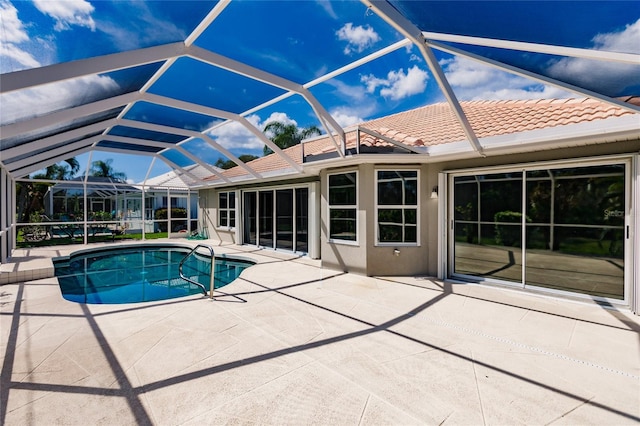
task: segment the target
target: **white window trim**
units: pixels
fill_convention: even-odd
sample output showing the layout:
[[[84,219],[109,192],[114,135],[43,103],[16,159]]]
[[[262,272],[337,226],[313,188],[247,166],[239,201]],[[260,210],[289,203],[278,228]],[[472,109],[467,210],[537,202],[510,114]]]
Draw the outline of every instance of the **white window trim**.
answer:
[[[420,169],[416,168],[403,168],[385,168],[375,169],[375,187],[374,192],[375,214],[374,222],[375,230],[375,246],[386,247],[421,247],[420,239],[420,226],[421,218],[420,214],[421,196]],[[378,202],[378,172],[395,172],[397,171],[414,171],[418,174],[416,175],[417,183],[417,203],[415,207],[416,209],[416,242],[380,242],[378,220],[378,210],[381,207]],[[382,209],[399,209],[414,208],[407,205],[383,205]]]
[[[216,229],[227,230],[235,230],[238,226],[238,211],[237,207],[238,201],[238,194],[234,191],[218,191],[216,195],[217,195],[217,208]],[[235,226],[223,225],[220,224],[221,218],[221,214],[220,214],[222,210],[227,211],[227,223],[229,223],[230,213],[233,211],[235,215]],[[234,207],[220,208],[220,194],[227,193],[227,207],[229,204],[230,194],[234,194]]]
[[[343,170],[343,171],[328,173],[326,178],[327,186],[327,231],[327,242],[331,244],[335,244],[355,246],[359,246],[359,191],[359,174],[358,170]],[[355,197],[356,201],[356,205],[340,206],[336,206],[335,208],[351,209],[351,208],[355,209],[356,214],[355,221],[356,219],[355,229],[356,235],[355,240],[347,240],[330,238],[331,232],[331,211],[333,207],[331,206],[329,193],[330,191],[329,181],[331,176],[346,174],[349,174],[354,172],[355,176],[355,186],[356,192]]]
[[[319,237],[311,222],[314,215],[312,211],[313,204],[311,200],[313,183],[303,183],[305,184],[285,185],[272,185],[261,187],[252,187],[241,190],[236,195],[236,203],[242,198],[242,210],[238,211],[236,215],[236,227],[239,231],[237,234],[237,241],[242,241],[241,244],[249,246],[262,248],[275,251],[280,251],[290,253],[311,255],[313,244],[314,256],[316,252],[318,243],[311,240]],[[244,213],[245,209],[244,200],[244,194],[249,193],[256,193],[256,208],[259,209],[259,192],[264,191],[273,191],[274,197],[274,211],[273,224],[274,234],[276,230],[275,197],[278,190],[288,190],[294,190],[294,227],[297,232],[297,226],[295,222],[297,215],[295,208],[295,194],[297,190],[303,189],[307,189],[308,193],[308,230],[307,251],[292,251],[275,247],[275,240],[272,247],[260,245],[258,237],[255,244],[251,244],[243,240],[244,232]],[[296,237],[294,237],[294,246],[297,245]],[[258,214],[255,219],[259,221]],[[256,228],[260,224],[256,222]],[[235,208],[239,208],[238,203]]]
[[[625,216],[625,225],[633,236],[635,231],[634,226],[635,222],[631,220],[634,205],[633,198],[638,189],[633,186],[633,167],[634,157],[627,154],[619,154],[590,157],[575,157],[575,158],[514,164],[507,166],[494,166],[460,169],[454,169],[443,172],[443,180],[446,180],[452,196],[444,207],[449,224],[454,216],[453,207],[453,198],[454,178],[461,176],[467,176],[477,174],[519,172],[525,172],[542,168],[547,169],[555,169],[575,167],[587,167],[617,164],[625,164],[625,183],[629,189],[625,191],[625,205],[627,206]],[[455,273],[453,269],[455,264],[454,258],[455,252],[453,238],[449,238],[445,238],[446,253],[443,265],[443,279],[463,280],[467,282],[496,283],[510,287],[534,291],[539,290],[546,295],[572,298],[578,301],[582,299],[600,301],[616,306],[627,306],[631,308],[638,291],[637,286],[633,280],[638,273],[638,267],[633,263],[633,259],[635,246],[632,240],[629,246],[630,250],[625,250],[625,273],[623,299],[617,299],[549,288],[531,286],[527,288],[525,283],[518,283],[482,278]],[[446,227],[445,233],[449,237],[451,235],[451,226]],[[636,302],[639,306],[640,302]]]

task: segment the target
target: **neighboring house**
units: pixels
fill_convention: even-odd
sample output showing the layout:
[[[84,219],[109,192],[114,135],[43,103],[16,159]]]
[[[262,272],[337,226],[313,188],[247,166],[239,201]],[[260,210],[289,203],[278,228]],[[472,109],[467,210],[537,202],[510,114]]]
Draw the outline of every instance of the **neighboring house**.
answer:
[[[184,171],[180,172],[173,170],[138,183],[136,186],[145,190],[145,219],[147,223],[147,228],[151,228],[150,221],[157,220],[155,213],[159,209],[185,209],[191,222],[189,227],[185,220],[172,220],[172,231],[177,232],[198,230],[198,195],[197,191],[190,190],[190,186],[210,175],[211,171],[199,165],[184,167]],[[152,232],[159,229],[157,221],[153,226],[154,229],[145,229],[145,232]],[[219,171],[219,169],[211,166],[214,170]]]
[[[640,114],[593,99],[558,99],[546,100],[460,102],[478,141],[471,141],[446,103],[436,104],[366,122],[347,131],[344,155],[326,134],[284,151],[303,168],[303,174],[295,173],[281,157],[272,154],[249,163],[262,178],[246,184],[225,185],[217,175],[207,178],[216,188],[200,190],[201,206],[212,238],[273,249],[304,253],[321,260],[323,267],[375,276],[426,275],[591,299],[607,303],[638,307],[640,264],[638,202],[639,189]],[[236,178],[248,172],[237,166],[222,175]],[[637,97],[623,100],[637,103]]]
[[[136,184],[131,184],[115,181],[110,178],[89,176],[85,182],[83,177],[59,183],[50,187],[44,197],[45,213],[48,219],[55,222],[84,221],[85,201],[87,206],[87,221],[111,222],[125,233],[141,233],[143,229],[145,233],[166,232],[170,220],[172,232],[185,232],[189,230],[195,231],[198,227],[198,211],[197,192],[189,189],[189,185],[195,182],[191,179],[186,179],[174,170]],[[187,167],[187,171],[201,180],[211,172],[203,168]],[[171,209],[183,209],[188,216],[171,217]],[[157,217],[158,210],[166,210],[161,217]],[[192,219],[189,224],[186,217]]]
[[[80,177],[56,184],[50,187],[44,197],[45,214],[53,220],[60,220],[65,221],[72,220],[79,221],[84,220],[85,198],[87,205],[87,219],[91,220],[92,213],[104,212],[111,213],[111,219],[129,217],[127,210],[135,211],[131,207],[134,200],[140,199],[141,190],[134,186],[106,177],[95,177],[89,176],[85,182],[84,177]]]

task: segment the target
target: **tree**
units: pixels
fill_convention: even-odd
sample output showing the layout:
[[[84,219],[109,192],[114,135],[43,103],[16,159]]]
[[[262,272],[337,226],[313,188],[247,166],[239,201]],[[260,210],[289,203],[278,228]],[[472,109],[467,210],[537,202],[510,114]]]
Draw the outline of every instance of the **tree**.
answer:
[[[313,125],[306,128],[300,129],[294,124],[287,124],[277,121],[273,121],[266,125],[263,131],[268,134],[271,134],[270,140],[274,142],[279,148],[284,149],[298,144],[303,140],[312,136],[321,134],[320,130],[317,126]],[[265,146],[263,151],[265,156],[271,154],[273,151],[267,146]]]
[[[110,165],[113,161],[112,159],[108,159],[103,161],[101,160],[93,161],[90,168],[90,176],[95,177],[104,177],[113,179],[115,181],[124,182],[127,178],[126,174],[122,172],[118,172]]]
[[[236,167],[237,165],[234,161],[230,160],[224,160],[220,157],[215,164],[216,167],[223,169],[230,169]],[[238,159],[242,161],[243,163],[247,163],[255,159],[260,158],[258,157],[253,155],[247,154],[243,154],[238,157]]]
[[[41,212],[44,208],[44,196],[51,184],[47,183],[26,182],[17,184],[16,192],[17,200],[17,216],[20,221],[25,222],[30,222],[31,214]],[[78,161],[74,158],[64,160],[64,164],[53,164],[47,167],[44,172],[32,175],[29,179],[58,180],[71,180],[80,168]]]

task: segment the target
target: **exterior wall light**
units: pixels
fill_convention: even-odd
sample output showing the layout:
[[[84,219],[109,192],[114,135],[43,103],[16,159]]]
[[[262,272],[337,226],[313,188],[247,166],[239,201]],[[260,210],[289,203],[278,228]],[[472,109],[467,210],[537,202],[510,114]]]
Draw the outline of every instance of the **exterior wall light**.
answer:
[[[438,197],[438,186],[434,186],[432,189],[430,198],[433,199],[437,199]]]

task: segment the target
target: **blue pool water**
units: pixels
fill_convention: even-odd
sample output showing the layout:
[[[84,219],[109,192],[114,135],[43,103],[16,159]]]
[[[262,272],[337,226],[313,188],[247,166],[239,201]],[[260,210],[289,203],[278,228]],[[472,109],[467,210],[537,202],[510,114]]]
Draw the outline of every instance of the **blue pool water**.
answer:
[[[63,297],[67,300],[81,303],[96,304],[115,304],[154,301],[174,298],[203,293],[200,288],[180,278],[178,270],[179,263],[189,252],[191,248],[172,245],[138,245],[79,252],[68,257],[54,260],[55,275],[58,279]],[[236,279],[242,271],[253,264],[248,261],[220,258],[215,258],[214,284],[216,289],[222,287]],[[190,256],[183,266],[183,273],[192,280],[201,283],[208,291],[210,284],[210,257],[197,254]]]

